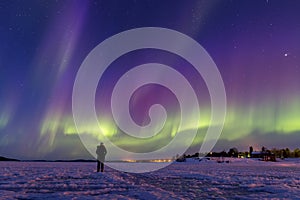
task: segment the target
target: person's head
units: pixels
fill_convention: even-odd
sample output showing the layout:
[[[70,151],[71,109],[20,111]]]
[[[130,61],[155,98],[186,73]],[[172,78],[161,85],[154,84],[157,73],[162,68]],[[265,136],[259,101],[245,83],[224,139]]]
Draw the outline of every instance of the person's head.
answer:
[[[102,142],[100,142],[100,145],[104,145],[104,143]]]

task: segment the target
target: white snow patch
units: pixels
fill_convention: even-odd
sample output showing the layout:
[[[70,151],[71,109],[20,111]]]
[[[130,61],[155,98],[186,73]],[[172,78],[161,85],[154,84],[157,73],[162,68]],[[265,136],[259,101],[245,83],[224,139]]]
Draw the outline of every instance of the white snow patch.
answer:
[[[300,159],[288,159],[277,162],[266,162],[249,159],[232,159],[224,158],[230,163],[218,163],[214,159],[201,161],[190,159],[182,163],[174,163],[167,167],[155,172],[140,174],[136,174],[120,172],[107,167],[104,173],[95,173],[96,163],[80,163],[14,162],[0,162],[0,194],[3,199],[89,199],[97,198],[112,199],[229,199],[258,199],[273,198],[300,199]],[[138,169],[141,166],[137,163],[125,163],[134,169]],[[125,165],[124,163],[114,163],[117,165]]]

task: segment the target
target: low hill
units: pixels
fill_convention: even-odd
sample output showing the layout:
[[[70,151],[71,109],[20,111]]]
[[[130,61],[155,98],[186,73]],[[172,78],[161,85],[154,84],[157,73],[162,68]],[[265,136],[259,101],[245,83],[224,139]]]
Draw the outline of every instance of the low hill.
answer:
[[[18,161],[20,160],[9,158],[8,158],[0,156],[0,161]]]

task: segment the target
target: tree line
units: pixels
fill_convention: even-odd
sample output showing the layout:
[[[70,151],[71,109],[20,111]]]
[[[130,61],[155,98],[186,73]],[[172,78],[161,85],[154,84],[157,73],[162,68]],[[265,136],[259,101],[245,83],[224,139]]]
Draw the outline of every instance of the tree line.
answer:
[[[280,149],[276,148],[268,149],[264,147],[263,147],[258,151],[254,151],[253,146],[249,146],[249,151],[238,151],[238,149],[234,147],[229,149],[227,152],[224,150],[220,152],[210,152],[206,154],[199,154],[198,152],[194,154],[183,154],[182,156],[176,155],[175,159],[195,158],[198,157],[234,157],[249,158],[254,157],[254,152],[266,153],[264,152],[266,152],[276,156],[276,158],[283,158],[281,159],[288,158],[300,158],[300,149],[298,148],[294,149],[293,151],[288,148],[284,148]]]

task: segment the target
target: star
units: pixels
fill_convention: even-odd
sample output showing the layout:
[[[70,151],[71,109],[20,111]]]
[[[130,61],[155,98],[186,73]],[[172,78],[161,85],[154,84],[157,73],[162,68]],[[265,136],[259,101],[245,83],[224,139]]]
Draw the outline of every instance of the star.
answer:
[[[285,53],[284,56],[287,57],[288,55],[288,53]]]

